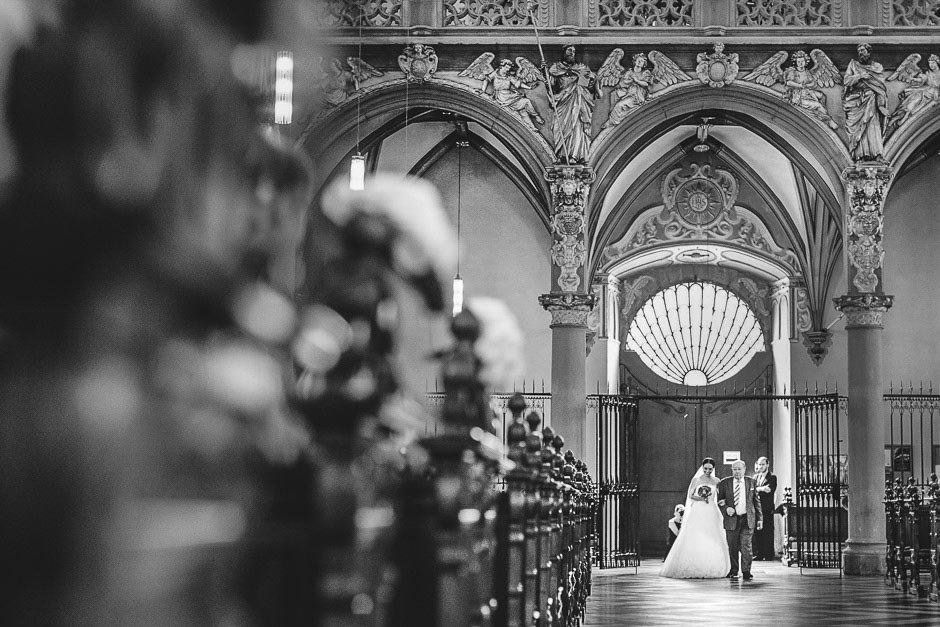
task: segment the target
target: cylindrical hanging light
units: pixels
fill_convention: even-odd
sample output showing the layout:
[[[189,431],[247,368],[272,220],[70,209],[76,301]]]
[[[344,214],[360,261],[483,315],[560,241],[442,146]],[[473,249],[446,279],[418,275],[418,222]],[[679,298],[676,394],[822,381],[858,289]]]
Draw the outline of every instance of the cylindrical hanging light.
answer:
[[[365,164],[365,156],[357,153],[356,155],[352,156],[350,164],[350,173],[349,186],[351,190],[358,191],[364,190]]]
[[[290,124],[292,119],[293,64],[292,53],[288,51],[279,51],[276,58],[275,69],[275,89],[274,120],[275,124]]]
[[[463,308],[464,290],[464,283],[458,272],[455,276],[453,280],[453,316],[455,316],[461,312]]]
[[[461,312],[463,308],[464,292],[464,282],[459,273],[460,265],[460,237],[461,215],[461,190],[462,168],[462,148],[466,143],[462,135],[458,135],[457,148],[458,171],[457,182],[457,253],[456,257],[457,265],[456,272],[453,282],[453,292],[452,296],[453,308],[453,317]]]

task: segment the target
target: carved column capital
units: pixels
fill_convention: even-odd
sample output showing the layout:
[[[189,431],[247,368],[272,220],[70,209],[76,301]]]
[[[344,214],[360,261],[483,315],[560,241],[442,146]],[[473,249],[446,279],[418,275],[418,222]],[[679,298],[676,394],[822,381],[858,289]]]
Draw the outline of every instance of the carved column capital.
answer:
[[[585,209],[591,183],[595,180],[595,173],[591,167],[579,165],[557,165],[546,168],[545,178],[550,184],[551,196],[551,226],[553,237],[551,255],[554,265],[559,268],[555,284],[565,292],[576,292],[582,285],[587,252],[584,239],[585,225]]]
[[[892,168],[878,162],[868,163],[861,162],[843,170],[842,177],[846,191],[846,199],[844,233],[844,243],[849,265],[848,272],[850,284],[849,289],[864,293],[878,292],[884,255],[883,242],[883,219],[884,203],[893,172]]]
[[[539,296],[539,302],[543,308],[550,312],[552,316],[551,327],[562,326],[587,327],[587,317],[594,307],[596,299],[594,294],[563,292],[552,292]]]
[[[846,328],[883,328],[884,316],[885,312],[893,305],[893,296],[882,294],[849,294],[833,299],[835,308],[846,315]]]

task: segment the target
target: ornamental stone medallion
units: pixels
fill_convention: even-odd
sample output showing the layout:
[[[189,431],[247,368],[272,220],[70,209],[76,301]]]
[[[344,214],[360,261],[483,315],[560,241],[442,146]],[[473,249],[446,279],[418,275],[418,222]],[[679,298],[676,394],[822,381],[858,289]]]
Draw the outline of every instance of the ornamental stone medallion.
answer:
[[[702,83],[717,88],[723,87],[732,83],[737,76],[739,70],[738,65],[739,55],[735,53],[728,55],[723,53],[724,46],[723,42],[715,42],[713,53],[698,53],[697,58],[696,74]]]
[[[707,226],[716,221],[722,213],[731,209],[736,199],[738,191],[737,181],[730,172],[707,165],[694,164],[690,165],[691,174],[684,174],[682,169],[674,169],[664,178],[662,186],[662,197],[667,210],[674,211],[681,221],[691,228]]]

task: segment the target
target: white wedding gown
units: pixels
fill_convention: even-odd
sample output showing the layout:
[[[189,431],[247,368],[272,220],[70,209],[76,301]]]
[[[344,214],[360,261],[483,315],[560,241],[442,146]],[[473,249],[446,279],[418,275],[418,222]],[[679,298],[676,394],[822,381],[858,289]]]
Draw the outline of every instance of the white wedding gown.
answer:
[[[717,478],[701,476],[694,479],[689,491],[690,494],[702,485],[709,485],[713,490],[708,502],[688,498],[686,507],[684,520],[677,538],[668,554],[660,572],[660,576],[679,579],[696,578],[721,578],[726,576],[730,570],[730,556],[721,513],[716,504]]]

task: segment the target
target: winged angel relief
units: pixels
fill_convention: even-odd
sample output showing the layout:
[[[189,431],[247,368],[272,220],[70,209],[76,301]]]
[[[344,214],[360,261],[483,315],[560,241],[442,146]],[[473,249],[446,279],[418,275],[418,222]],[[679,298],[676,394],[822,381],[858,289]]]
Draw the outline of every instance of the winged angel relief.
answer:
[[[317,58],[314,73],[314,82],[320,93],[325,105],[329,107],[335,107],[341,104],[352,94],[359,89],[361,83],[373,77],[382,76],[383,72],[376,69],[358,57],[346,57],[346,68],[340,59],[332,58],[327,66],[323,57]]]
[[[919,66],[921,55],[915,53],[908,56],[888,78],[888,81],[903,81],[910,85],[900,93],[897,107],[888,118],[886,134],[894,131],[916,115],[940,102],[940,57],[932,53],[928,59],[928,70],[924,73]]]
[[[540,125],[545,122],[523,91],[534,89],[540,82],[544,83],[545,79],[534,64],[523,57],[516,57],[515,61],[508,58],[501,59],[495,69],[492,64],[495,57],[494,53],[484,52],[458,75],[481,81],[478,93],[492,97],[496,103],[518,114],[535,125]]]
[[[795,51],[792,57],[793,64],[784,70],[783,66],[788,56],[787,52],[779,51],[743,78],[771,88],[781,83],[784,88],[784,97],[793,105],[804,110],[835,130],[838,126],[829,113],[826,104],[826,95],[818,88],[828,88],[842,82],[840,73],[829,57],[819,49],[814,49],[808,54],[802,50]],[[808,58],[813,59],[813,67],[807,68]]]
[[[646,55],[639,53],[633,55],[633,66],[628,70],[620,64],[625,52],[620,48],[614,48],[597,72],[597,82],[602,96],[605,88],[610,89],[611,109],[603,128],[613,127],[621,123],[631,111],[647,101],[652,90],[661,89],[683,81],[692,80],[674,62],[659,51],[653,50]],[[653,70],[646,68],[651,61]]]

